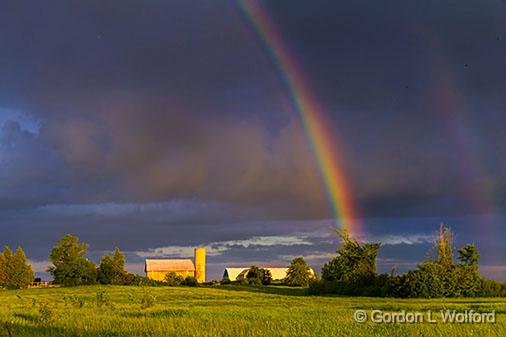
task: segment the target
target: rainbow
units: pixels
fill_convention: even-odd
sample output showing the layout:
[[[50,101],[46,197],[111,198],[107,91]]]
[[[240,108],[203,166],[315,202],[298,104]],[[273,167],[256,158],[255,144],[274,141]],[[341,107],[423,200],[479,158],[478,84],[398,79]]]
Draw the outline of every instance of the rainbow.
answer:
[[[337,145],[335,131],[330,129],[325,117],[325,113],[312,91],[309,84],[295,59],[290,53],[283,40],[265,9],[255,0],[239,0],[239,5],[248,18],[259,38],[264,44],[283,78],[291,96],[294,105],[299,113],[305,130],[314,152],[327,193],[329,201],[335,216],[335,225],[348,231],[350,235],[355,236],[360,235],[360,228],[342,164],[343,155]]]
[[[473,213],[485,215],[480,218],[480,226],[476,228],[478,232],[485,228],[495,233],[500,237],[504,237],[504,229],[501,225],[500,215],[500,208],[495,197],[490,178],[484,165],[485,161],[480,155],[478,129],[474,128],[471,122],[466,118],[469,111],[469,104],[468,99],[462,95],[456,73],[448,59],[444,54],[434,52],[438,50],[442,50],[441,45],[435,36],[429,35],[428,41],[432,42],[429,62],[432,85],[430,95],[433,110],[440,115],[441,124],[445,127],[449,136],[448,141],[453,143],[457,155],[455,157],[459,164],[460,174],[464,180],[462,193],[468,205],[468,209]],[[501,251],[506,252],[504,245]]]

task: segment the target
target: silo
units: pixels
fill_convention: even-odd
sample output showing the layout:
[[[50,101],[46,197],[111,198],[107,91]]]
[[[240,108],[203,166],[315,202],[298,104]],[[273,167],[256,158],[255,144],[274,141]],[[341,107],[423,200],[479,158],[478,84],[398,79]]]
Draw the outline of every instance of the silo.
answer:
[[[195,277],[199,283],[204,283],[206,278],[206,249],[204,248],[195,248],[194,252],[195,266]]]

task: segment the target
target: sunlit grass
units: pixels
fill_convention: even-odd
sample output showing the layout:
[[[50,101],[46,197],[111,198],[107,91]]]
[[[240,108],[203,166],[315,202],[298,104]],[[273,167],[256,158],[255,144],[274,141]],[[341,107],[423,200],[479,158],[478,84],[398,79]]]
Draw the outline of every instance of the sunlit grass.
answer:
[[[0,336],[8,336],[9,330],[12,336],[503,336],[506,331],[506,298],[476,299],[455,299],[419,300],[341,297],[322,297],[304,296],[303,290],[282,287],[252,288],[245,287],[153,288],[110,286],[90,286],[73,288],[33,289],[14,291],[0,291]],[[397,324],[355,323],[352,315],[356,309],[394,311],[419,311],[448,309],[486,311],[496,310],[497,323],[493,324]],[[153,302],[146,304],[146,296],[154,298]]]

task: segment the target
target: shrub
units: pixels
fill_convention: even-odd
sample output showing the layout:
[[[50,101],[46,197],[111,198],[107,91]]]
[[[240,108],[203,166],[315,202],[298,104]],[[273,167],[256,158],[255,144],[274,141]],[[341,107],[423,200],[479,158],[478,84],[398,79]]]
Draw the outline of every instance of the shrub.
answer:
[[[256,278],[247,278],[247,284],[249,285],[258,286],[262,285],[262,280],[258,278],[254,277]]]
[[[262,273],[262,279],[261,281],[262,285],[270,285],[272,282],[272,276],[271,272],[267,269],[261,269]]]
[[[144,278],[144,277],[131,273],[126,273],[122,275],[121,276],[119,280],[121,286],[122,285],[133,285],[137,286],[140,285]]]
[[[145,277],[136,275],[135,282],[133,285],[140,286],[159,287],[168,285],[165,283],[167,282],[155,280]]]
[[[198,282],[196,278],[192,276],[187,276],[184,280],[184,285],[189,286],[193,286],[191,287],[198,286]]]
[[[331,293],[345,295],[378,296],[416,297],[425,298],[443,297],[502,296],[506,296],[506,285],[493,281],[483,280],[478,272],[479,252],[473,244],[469,244],[458,250],[460,264],[453,263],[453,235],[449,229],[441,226],[439,232],[439,236],[434,245],[437,251],[437,256],[429,260],[419,264],[417,270],[412,270],[401,276],[387,275],[377,275],[375,271],[375,256],[380,244],[361,244],[351,239],[346,235],[340,234],[345,245],[337,250],[338,256],[326,263],[322,269],[322,280],[310,282],[308,293],[313,294]]]
[[[220,283],[223,285],[226,285],[231,283],[231,279],[230,281],[229,277],[224,277],[221,281]]]
[[[151,292],[149,289],[144,289],[143,294],[141,300],[141,309],[146,309],[154,306],[156,302],[156,298]]]
[[[231,284],[235,285],[239,285],[242,286],[247,285],[249,284],[248,279],[241,279],[239,280],[231,281]]]
[[[185,281],[184,277],[173,272],[169,272],[165,277],[165,282],[170,286],[178,286],[182,285]]]
[[[111,307],[112,305],[110,298],[104,290],[99,289],[96,293],[96,306],[98,307],[107,306]]]
[[[493,280],[483,279],[481,280],[480,295],[480,296],[491,297],[506,297],[506,283],[501,283]]]
[[[246,280],[247,280],[246,284],[253,285],[266,285],[270,284],[272,280],[272,276],[269,270],[261,268],[259,268],[256,266],[251,266],[246,274]]]
[[[83,308],[86,302],[86,298],[81,296],[71,295],[69,296],[64,296],[63,299],[66,307],[67,306],[71,305],[78,308]]]
[[[56,314],[54,309],[54,305],[51,305],[49,302],[45,301],[40,301],[39,306],[40,322],[44,324],[49,324],[55,321],[56,319]]]

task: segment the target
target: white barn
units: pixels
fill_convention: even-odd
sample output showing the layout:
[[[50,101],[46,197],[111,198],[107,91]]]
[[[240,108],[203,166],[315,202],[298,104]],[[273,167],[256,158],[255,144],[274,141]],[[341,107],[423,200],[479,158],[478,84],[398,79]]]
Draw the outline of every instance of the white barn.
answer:
[[[241,280],[246,278],[250,267],[236,267],[228,268],[226,267],[222,277],[224,278],[226,277],[232,281],[236,281]],[[288,271],[288,267],[263,267],[259,266],[259,268],[265,269],[270,271],[273,280],[283,280],[286,276]],[[311,271],[314,275],[314,272],[311,268]]]

